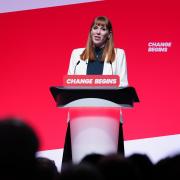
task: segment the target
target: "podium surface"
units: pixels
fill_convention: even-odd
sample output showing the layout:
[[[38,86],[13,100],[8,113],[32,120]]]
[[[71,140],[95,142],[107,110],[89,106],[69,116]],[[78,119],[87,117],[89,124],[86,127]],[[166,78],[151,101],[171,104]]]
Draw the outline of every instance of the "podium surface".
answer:
[[[62,107],[81,107],[85,106],[100,107],[133,107],[134,102],[139,102],[139,99],[135,90],[133,87],[116,88],[112,88],[108,87],[107,88],[103,87],[69,87],[52,86],[50,89],[57,106]]]

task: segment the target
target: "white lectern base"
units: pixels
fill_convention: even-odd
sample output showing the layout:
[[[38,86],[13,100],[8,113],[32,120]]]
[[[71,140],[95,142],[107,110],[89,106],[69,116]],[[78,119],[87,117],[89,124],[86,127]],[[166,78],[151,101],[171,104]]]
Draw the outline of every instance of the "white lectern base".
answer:
[[[84,109],[78,108],[74,108],[70,110],[70,121],[71,135],[72,155],[72,159],[74,163],[77,163],[81,161],[83,157],[84,157],[89,154],[93,153],[106,154],[113,153],[117,153],[118,144],[119,128],[120,111],[119,108],[82,108]]]

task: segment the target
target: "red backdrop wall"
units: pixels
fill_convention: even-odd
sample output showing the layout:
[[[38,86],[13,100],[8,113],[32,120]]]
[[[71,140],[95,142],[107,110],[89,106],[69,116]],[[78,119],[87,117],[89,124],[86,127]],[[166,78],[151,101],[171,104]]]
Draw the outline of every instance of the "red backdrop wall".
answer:
[[[43,150],[59,148],[63,147],[66,126],[67,110],[57,108],[49,90],[50,86],[62,84],[62,78],[67,72],[70,56],[72,49],[85,46],[89,27],[94,17],[104,15],[110,18],[114,28],[115,46],[124,49],[126,53],[127,59],[129,83],[136,88],[138,94],[141,102],[135,105],[135,109],[124,110],[124,135],[126,140],[168,135],[180,133],[179,114],[180,88],[179,79],[180,55],[179,53],[180,41],[179,31],[180,32],[178,1],[174,0],[162,1],[157,1],[153,0],[146,2],[141,0],[135,2],[129,1],[108,0],[104,1],[66,6],[0,14],[0,103],[0,117],[11,115],[23,118],[34,127],[41,141],[41,149]],[[172,43],[166,52],[148,52],[148,42],[165,42]]]

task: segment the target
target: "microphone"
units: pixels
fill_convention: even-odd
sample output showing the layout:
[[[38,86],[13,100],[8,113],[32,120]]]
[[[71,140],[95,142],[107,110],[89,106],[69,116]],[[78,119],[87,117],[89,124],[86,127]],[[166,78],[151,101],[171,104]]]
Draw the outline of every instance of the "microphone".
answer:
[[[110,61],[112,74],[113,76],[113,71],[112,62]]]
[[[74,70],[74,76],[76,72],[76,68],[80,62],[80,59],[76,64]]]

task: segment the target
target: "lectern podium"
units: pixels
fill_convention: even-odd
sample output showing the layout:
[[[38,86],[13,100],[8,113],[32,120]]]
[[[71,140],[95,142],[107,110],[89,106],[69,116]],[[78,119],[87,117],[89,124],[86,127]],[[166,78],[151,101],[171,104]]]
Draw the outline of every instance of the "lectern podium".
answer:
[[[116,153],[118,148],[118,144],[120,119],[120,108],[132,108],[134,103],[139,101],[139,99],[134,88],[132,87],[118,88],[106,87],[50,87],[50,90],[53,96],[56,103],[57,107],[69,108],[70,118],[71,145],[72,149],[72,158],[73,162],[78,163],[82,158],[88,154],[94,153],[107,154],[112,153]]]

